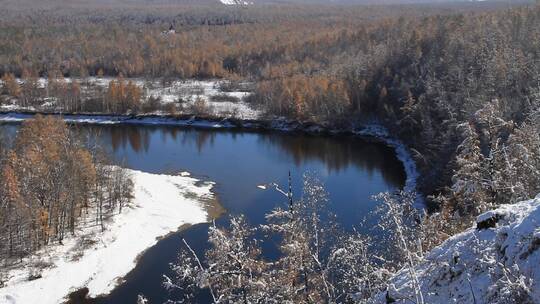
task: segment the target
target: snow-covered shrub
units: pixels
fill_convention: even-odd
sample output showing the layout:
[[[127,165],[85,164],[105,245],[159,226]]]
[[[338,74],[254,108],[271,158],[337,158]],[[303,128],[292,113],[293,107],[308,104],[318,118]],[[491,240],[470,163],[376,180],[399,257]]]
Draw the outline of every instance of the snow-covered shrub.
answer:
[[[212,106],[210,106],[206,100],[202,98],[197,98],[190,106],[189,111],[194,114],[197,115],[207,115],[212,114],[213,111]]]
[[[400,191],[394,194],[388,193],[382,193],[374,197],[382,203],[377,212],[382,216],[379,224],[387,238],[385,249],[389,253],[385,267],[402,268],[408,269],[410,281],[412,285],[413,293],[409,296],[414,299],[417,304],[424,303],[424,299],[419,284],[416,272],[413,269],[423,258],[422,238],[420,235],[421,230],[420,227],[422,219],[421,213],[414,207],[415,197],[414,193]]]
[[[487,296],[488,302],[494,304],[534,304],[531,294],[532,294],[532,287],[533,281],[522,273],[517,265],[513,265],[509,269],[503,263],[499,263],[497,273],[493,275],[493,285],[489,288]]]

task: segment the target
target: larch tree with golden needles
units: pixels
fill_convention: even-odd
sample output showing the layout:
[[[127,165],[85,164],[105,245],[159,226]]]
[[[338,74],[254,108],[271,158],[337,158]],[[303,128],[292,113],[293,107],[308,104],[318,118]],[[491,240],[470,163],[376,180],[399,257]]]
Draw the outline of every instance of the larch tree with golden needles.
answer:
[[[62,242],[67,233],[74,235],[79,227],[94,218],[90,213],[95,212],[103,227],[105,219],[115,213],[131,199],[132,183],[124,169],[110,166],[93,155],[97,155],[82,145],[61,119],[39,116],[23,123],[18,133],[12,148],[1,158],[0,172],[2,181],[0,188],[0,237],[9,241],[0,243],[0,255],[10,258],[21,257],[55,241]],[[107,208],[92,208],[105,205]]]

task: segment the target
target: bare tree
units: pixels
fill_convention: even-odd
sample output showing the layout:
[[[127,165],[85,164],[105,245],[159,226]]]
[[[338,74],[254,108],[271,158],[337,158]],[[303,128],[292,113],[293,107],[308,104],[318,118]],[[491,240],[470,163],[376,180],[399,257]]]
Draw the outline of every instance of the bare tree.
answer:
[[[174,278],[165,277],[164,285],[169,290],[181,288],[185,295],[183,299],[174,299],[179,302],[193,300],[199,288],[208,288],[215,303],[348,303],[355,300],[365,299],[382,290],[389,273],[382,270],[368,252],[369,239],[357,232],[349,235],[338,229],[333,220],[324,218],[327,214],[325,208],[328,198],[323,186],[314,176],[304,176],[304,193],[298,201],[292,200],[291,190],[287,192],[273,183],[272,186],[287,197],[288,209],[276,208],[267,215],[267,223],[257,228],[280,240],[279,247],[281,254],[275,261],[265,259],[253,235],[255,229],[247,226],[243,217],[233,217],[229,228],[218,228],[214,225],[208,230],[211,247],[202,260],[187,244],[180,254],[178,264],[173,266]]]
[[[419,234],[422,219],[421,215],[414,206],[415,198],[415,194],[401,191],[395,194],[387,193],[381,193],[375,197],[383,204],[378,208],[378,212],[381,216],[381,220],[379,224],[384,233],[388,235],[389,240],[386,244],[388,248],[384,249],[390,251],[393,257],[389,259],[394,269],[399,269],[403,267],[407,269],[414,294],[410,296],[416,304],[421,304],[425,303],[423,293],[416,273],[415,268],[423,259],[422,239]]]

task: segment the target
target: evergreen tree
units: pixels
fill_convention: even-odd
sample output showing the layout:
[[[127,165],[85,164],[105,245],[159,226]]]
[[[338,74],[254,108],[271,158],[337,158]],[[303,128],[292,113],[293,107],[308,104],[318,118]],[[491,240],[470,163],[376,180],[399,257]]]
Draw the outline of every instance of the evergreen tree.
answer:
[[[491,179],[488,175],[486,179],[486,162],[485,158],[481,152],[479,136],[471,124],[466,123],[460,126],[464,139],[457,149],[456,162],[457,169],[452,176],[452,180],[453,184],[451,188],[454,206],[455,210],[459,212],[463,215],[478,214],[486,210],[492,206],[493,201],[490,195]]]

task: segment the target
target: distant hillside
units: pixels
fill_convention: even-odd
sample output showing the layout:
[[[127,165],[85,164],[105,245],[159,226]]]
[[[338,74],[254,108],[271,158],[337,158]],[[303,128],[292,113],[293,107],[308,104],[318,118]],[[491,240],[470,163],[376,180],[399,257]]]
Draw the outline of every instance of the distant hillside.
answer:
[[[429,3],[460,3],[483,2],[512,4],[533,3],[536,1],[532,0],[515,0],[511,1],[505,0],[253,0],[249,1],[235,0],[218,0],[223,3],[228,4],[244,4],[248,3],[263,4],[358,4],[380,4],[378,5],[387,4],[411,4],[420,3],[424,4]]]
[[[506,0],[92,0],[88,1],[82,0],[44,0],[40,1],[30,0],[0,0],[0,6],[7,8],[26,8],[39,9],[39,8],[60,6],[65,7],[93,7],[98,6],[111,7],[134,6],[148,5],[149,6],[161,6],[165,5],[169,6],[182,5],[200,6],[225,4],[226,5],[271,4],[328,4],[353,5],[368,4],[372,5],[376,4],[381,5],[388,4],[439,3],[465,3],[478,2],[501,3],[510,5],[528,3],[534,3],[534,0],[514,0],[510,1]]]

